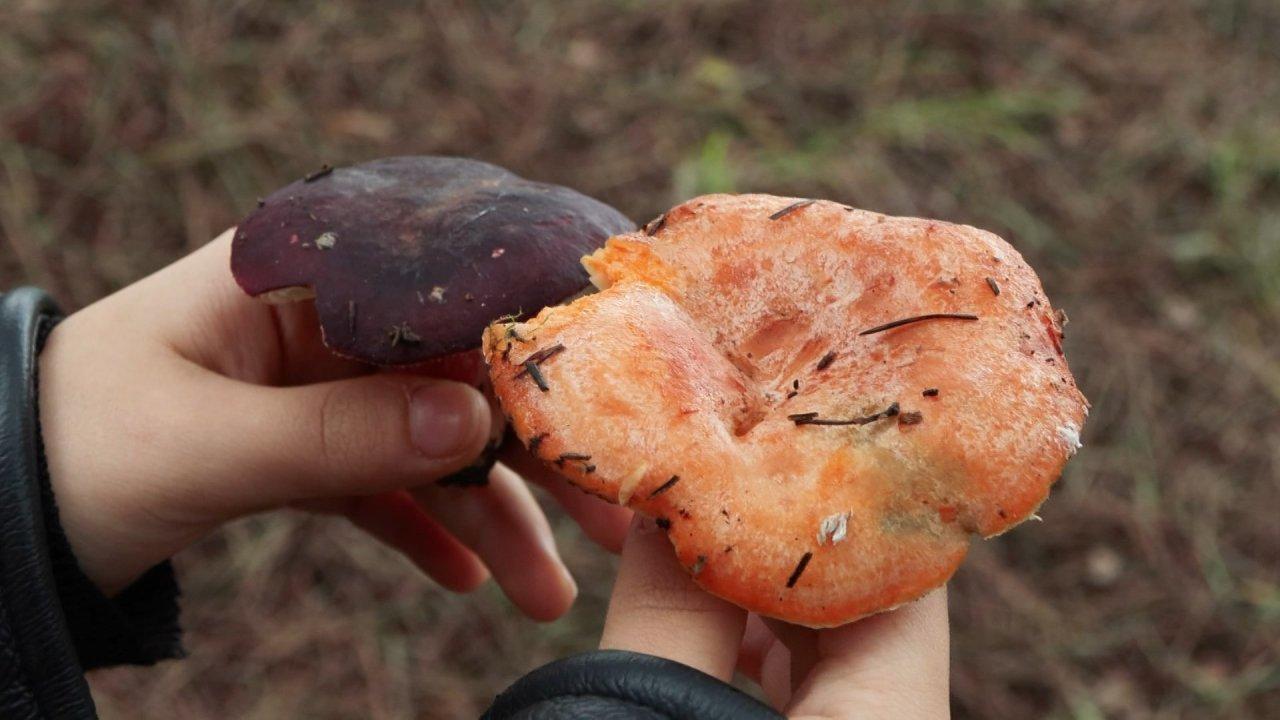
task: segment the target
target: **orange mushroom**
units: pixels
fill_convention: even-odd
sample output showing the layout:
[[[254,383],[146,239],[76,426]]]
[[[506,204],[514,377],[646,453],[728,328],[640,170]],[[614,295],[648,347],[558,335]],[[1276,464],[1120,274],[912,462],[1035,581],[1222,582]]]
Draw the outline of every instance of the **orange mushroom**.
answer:
[[[1052,310],[1033,271],[1013,248],[992,233],[939,221],[890,217],[829,202],[758,195],[712,195],[685,202],[638,231],[619,235],[582,261],[600,292],[543,311],[528,321],[491,324],[482,345],[496,393],[524,444],[582,489],[656,518],[700,587],[752,611],[812,627],[838,625],[909,601],[944,583],[959,566],[973,535],[995,536],[1032,515],[1076,448],[1088,407],[1061,355],[1061,317]]]

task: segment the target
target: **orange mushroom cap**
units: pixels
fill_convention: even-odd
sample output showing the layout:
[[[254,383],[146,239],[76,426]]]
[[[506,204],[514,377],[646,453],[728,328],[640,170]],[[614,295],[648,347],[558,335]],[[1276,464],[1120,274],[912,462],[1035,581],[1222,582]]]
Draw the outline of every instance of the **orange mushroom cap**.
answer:
[[[584,490],[658,519],[695,581],[706,590],[757,613],[808,626],[835,626],[913,599],[944,583],[958,567],[973,535],[994,536],[1032,515],[1076,448],[1088,407],[1061,354],[1061,320],[1048,303],[1037,277],[1015,249],[990,232],[933,220],[889,217],[829,202],[758,195],[712,195],[685,202],[639,231],[617,236],[583,261],[600,292],[543,311],[526,323],[497,323],[487,330],[483,347],[496,393],[519,436],[532,450]]]

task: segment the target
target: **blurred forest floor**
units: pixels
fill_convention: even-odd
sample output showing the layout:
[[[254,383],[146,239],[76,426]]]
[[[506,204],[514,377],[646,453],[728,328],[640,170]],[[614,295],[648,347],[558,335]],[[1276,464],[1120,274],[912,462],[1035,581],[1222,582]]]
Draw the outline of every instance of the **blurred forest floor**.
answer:
[[[887,213],[937,217],[990,229],[1011,240],[1038,269],[1054,302],[1071,313],[1066,352],[1093,409],[1084,444],[1036,523],[976,548],[952,585],[954,710],[957,718],[1280,718],[1280,41],[1280,5],[1266,0],[1071,2],[1049,0],[872,4],[853,12],[844,3],[543,0],[411,3],[10,0],[0,16],[0,288],[27,281],[52,289],[69,308],[84,305],[170,262],[237,221],[260,196],[326,162],[340,165],[392,154],[441,153],[476,157],[596,195],[641,221],[698,192],[748,190],[830,198]],[[106,718],[445,718],[473,716],[506,683],[535,664],[594,643],[613,565],[557,515],[558,533],[584,592],[576,611],[546,627],[522,621],[491,587],[468,597],[447,596],[396,558],[339,523],[278,515],[239,522],[179,556],[190,659],[153,668],[98,671],[91,682]]]

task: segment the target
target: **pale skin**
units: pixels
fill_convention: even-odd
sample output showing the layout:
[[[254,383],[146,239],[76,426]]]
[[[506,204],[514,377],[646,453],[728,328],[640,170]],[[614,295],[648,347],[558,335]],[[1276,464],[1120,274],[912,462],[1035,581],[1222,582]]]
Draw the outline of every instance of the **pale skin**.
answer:
[[[312,304],[269,305],[246,296],[234,283],[229,268],[230,232],[184,259],[67,318],[51,333],[39,363],[40,415],[50,474],[65,531],[87,575],[110,595],[224,521],[281,506],[339,515],[401,552],[444,587],[465,593],[492,576],[519,609],[537,621],[559,618],[573,603],[577,588],[559,556],[547,520],[520,475],[500,463],[485,488],[441,488],[434,481],[470,464],[487,442],[494,416],[483,395],[466,384],[383,370],[336,357],[323,347]],[[594,539],[616,550],[626,529],[627,512],[575,491],[546,471],[528,474],[530,480],[545,485]]]
[[[771,706],[795,720],[895,719],[930,720],[949,717],[949,634],[945,588],[901,607],[842,627],[813,630],[758,617],[700,590],[674,556],[663,532],[650,520],[636,518],[628,535],[601,642],[601,648],[627,650],[668,657],[728,682],[736,669],[761,686]]]
[[[596,542],[616,552],[628,538],[601,646],[663,655],[728,680],[736,666],[762,685],[771,702],[794,717],[860,717],[934,718],[947,716],[947,625],[945,595],[940,591],[908,606],[843,628],[813,632],[761,620],[698,590],[675,561],[666,539],[649,523],[636,523],[628,534],[629,512],[579,492],[524,453],[508,453],[483,488],[445,488],[433,482],[470,464],[487,442],[497,414],[477,390],[466,384],[374,368],[334,356],[322,346],[314,310],[308,302],[274,307],[245,296],[230,277],[230,231],[186,258],[70,316],[52,332],[39,361],[40,420],[62,526],[86,574],[108,595],[118,592],[150,568],[232,518],[285,507],[341,516],[404,555],[443,587],[466,593],[492,577],[521,612],[538,621],[554,620],[569,609],[578,591],[556,548],[548,523],[525,481],[544,487]]]

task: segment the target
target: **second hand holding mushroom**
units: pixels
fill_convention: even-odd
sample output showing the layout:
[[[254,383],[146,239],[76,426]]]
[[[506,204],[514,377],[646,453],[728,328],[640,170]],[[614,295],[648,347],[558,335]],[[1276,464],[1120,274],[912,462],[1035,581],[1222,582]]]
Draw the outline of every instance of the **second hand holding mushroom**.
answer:
[[[540,621],[559,617],[570,605],[577,590],[557,552],[548,522],[518,474],[499,464],[485,488],[437,488],[433,482],[467,466],[482,450],[490,435],[491,411],[482,394],[465,384],[402,373],[377,373],[370,366],[336,357],[323,346],[312,305],[271,306],[247,297],[228,275],[230,231],[187,258],[67,318],[52,333],[39,361],[40,409],[45,448],[63,527],[84,570],[107,595],[118,592],[147,570],[227,520],[285,505],[342,516],[402,553],[445,587],[459,591],[474,589],[491,574],[521,611]],[[510,461],[551,491],[605,546],[619,547],[628,514],[571,489],[558,479],[517,457]]]
[[[737,670],[760,685],[770,705],[790,718],[893,718],[905,720],[949,717],[949,636],[945,588],[933,591],[917,601],[846,626],[815,630],[759,617],[701,590],[674,558],[664,533],[651,521],[637,516],[626,541],[601,640],[601,648],[637,652],[675,660],[729,683]]]

